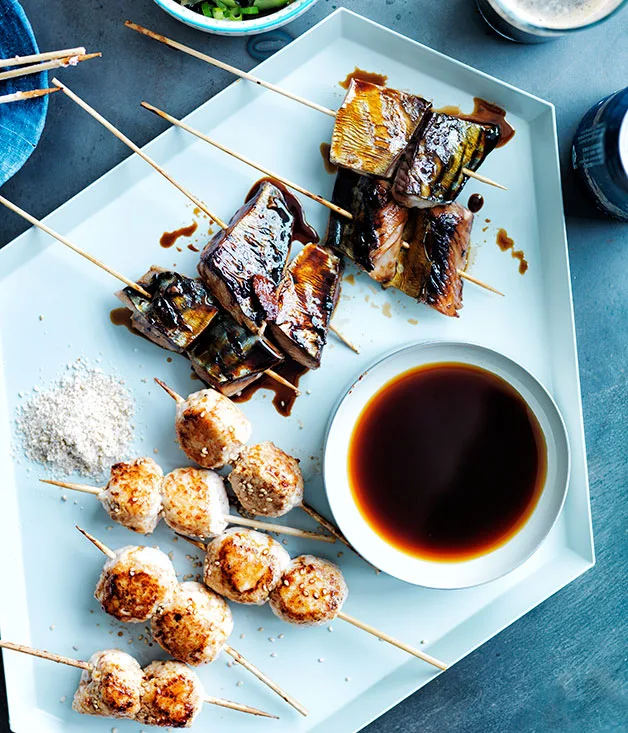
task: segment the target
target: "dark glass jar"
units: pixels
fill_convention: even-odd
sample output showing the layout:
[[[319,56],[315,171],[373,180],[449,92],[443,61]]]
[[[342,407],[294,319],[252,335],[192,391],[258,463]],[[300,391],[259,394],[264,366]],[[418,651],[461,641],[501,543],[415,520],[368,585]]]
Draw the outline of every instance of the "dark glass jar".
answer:
[[[594,199],[596,204],[604,213],[624,221],[628,221],[628,88],[617,92],[602,100],[590,109],[583,118],[575,135],[572,151],[572,161],[574,169],[578,172],[586,188]]]

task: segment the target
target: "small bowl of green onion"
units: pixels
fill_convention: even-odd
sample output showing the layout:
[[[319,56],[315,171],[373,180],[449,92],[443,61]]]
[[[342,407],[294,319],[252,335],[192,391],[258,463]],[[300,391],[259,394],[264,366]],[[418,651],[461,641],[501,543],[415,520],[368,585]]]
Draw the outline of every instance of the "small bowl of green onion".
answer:
[[[208,33],[229,36],[242,36],[253,35],[276,29],[292,21],[314,6],[317,0],[155,0],[156,4],[175,18],[188,25]]]

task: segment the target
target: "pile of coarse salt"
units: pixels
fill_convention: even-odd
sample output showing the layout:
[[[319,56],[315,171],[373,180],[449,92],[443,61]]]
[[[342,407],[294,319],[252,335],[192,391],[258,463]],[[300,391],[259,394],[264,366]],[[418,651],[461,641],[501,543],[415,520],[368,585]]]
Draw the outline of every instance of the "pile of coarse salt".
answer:
[[[35,388],[33,393],[18,410],[16,428],[25,454],[31,460],[49,466],[54,472],[65,475],[73,473],[99,479],[112,463],[128,458],[134,436],[134,424],[135,402],[121,379],[106,374],[99,368],[91,368],[80,358],[67,367],[68,371],[45,391]]]

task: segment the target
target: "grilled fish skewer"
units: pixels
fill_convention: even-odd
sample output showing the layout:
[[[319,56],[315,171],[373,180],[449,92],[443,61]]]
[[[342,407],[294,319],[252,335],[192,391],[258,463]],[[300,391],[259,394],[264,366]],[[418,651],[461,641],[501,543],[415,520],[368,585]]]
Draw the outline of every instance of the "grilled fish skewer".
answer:
[[[337,112],[294,94],[249,73],[236,68],[198,51],[129,21],[126,21],[125,25],[141,34],[149,37],[162,43],[231,73],[291,99],[332,117],[337,117]],[[463,171],[466,176],[506,191],[504,186],[465,167]]]
[[[159,483],[169,486],[167,494],[163,498],[161,486],[152,491],[157,497],[150,497],[147,491],[142,491],[151,479],[137,480],[137,465],[139,461],[152,459],[139,459],[131,464],[117,464],[112,467],[112,479],[108,485],[102,488],[62,481],[39,479],[43,483],[96,496],[113,520],[134,531],[145,534],[152,534],[163,513],[167,524],[180,534],[207,539],[222,532],[229,524],[334,544],[335,538],[328,535],[228,514],[218,505],[224,503],[222,481],[218,475],[211,471],[189,468],[176,470],[164,477],[160,470]],[[215,501],[206,496],[219,479],[221,486]],[[194,488],[194,498],[190,498],[186,485]],[[134,490],[133,481],[144,484]],[[182,524],[181,515],[188,517]]]
[[[116,650],[107,650],[95,653],[88,662],[77,660],[21,644],[0,640],[0,648],[22,653],[80,669],[85,673],[75,696],[74,709],[78,712],[116,718],[129,718],[134,719],[142,706],[142,694],[141,685],[143,673],[137,662],[126,653]],[[247,705],[208,695],[203,692],[202,702],[211,704],[258,716],[277,719],[277,716]],[[182,672],[196,682],[194,672],[178,662],[169,662],[173,669]],[[189,721],[180,720],[159,724],[165,726],[178,723],[177,727],[189,727],[197,714],[192,714]],[[90,696],[91,704],[81,694],[91,682]],[[140,685],[131,685],[136,689],[128,690],[128,683],[134,676]],[[99,675],[98,683],[92,674],[95,670],[101,671],[101,666],[106,673]],[[109,705],[101,705],[103,696]],[[108,708],[108,715],[103,711],[103,707]],[[115,684],[122,679],[124,684]],[[116,710],[114,699],[119,704]],[[200,680],[196,683],[200,690]],[[129,711],[136,714],[129,716]]]
[[[187,583],[177,584],[175,575],[175,582],[169,594],[145,615],[150,619],[155,639],[162,647],[171,653],[179,651],[181,655],[195,665],[214,660],[222,649],[301,714],[307,716],[308,710],[230,645],[225,642],[233,629],[233,620],[228,606],[220,596],[205,591],[199,583]],[[125,547],[115,552],[99,540],[77,526],[78,530],[104,554],[108,557],[94,594],[106,611],[122,621],[129,621],[126,617],[116,612],[117,604],[126,606],[133,612],[137,609],[145,611],[147,597],[152,600],[155,581],[161,579],[156,572],[153,578],[147,577],[145,562],[143,572],[135,572],[133,557],[148,552],[161,555],[174,571],[168,557],[153,547]],[[199,643],[203,653],[199,659]],[[163,618],[171,614],[173,619]]]

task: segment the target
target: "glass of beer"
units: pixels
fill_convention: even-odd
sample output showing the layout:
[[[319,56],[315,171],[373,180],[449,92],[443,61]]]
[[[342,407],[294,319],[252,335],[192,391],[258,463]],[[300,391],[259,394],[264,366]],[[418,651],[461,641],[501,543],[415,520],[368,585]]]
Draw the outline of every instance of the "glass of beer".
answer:
[[[530,43],[547,41],[560,36],[568,34],[594,26],[607,19],[622,8],[628,0],[476,0],[481,14],[490,26],[501,35],[511,40]]]

